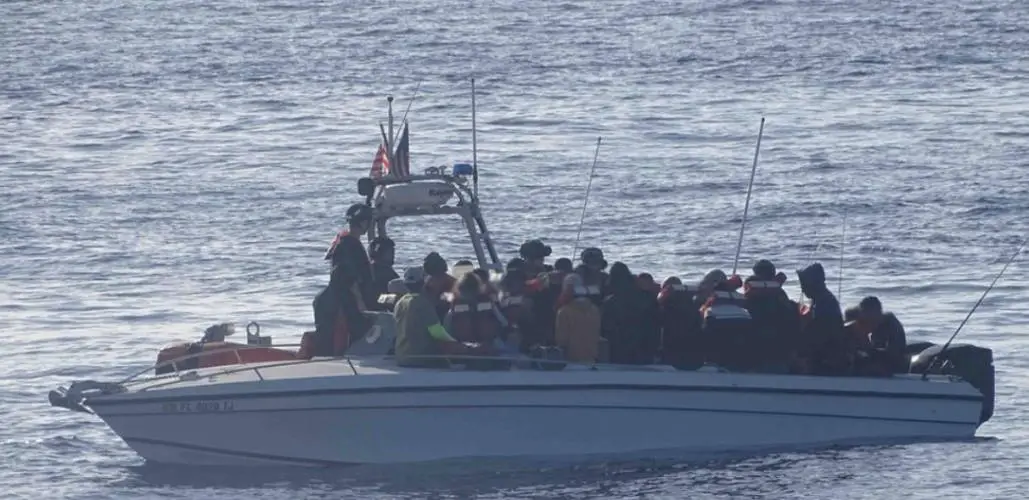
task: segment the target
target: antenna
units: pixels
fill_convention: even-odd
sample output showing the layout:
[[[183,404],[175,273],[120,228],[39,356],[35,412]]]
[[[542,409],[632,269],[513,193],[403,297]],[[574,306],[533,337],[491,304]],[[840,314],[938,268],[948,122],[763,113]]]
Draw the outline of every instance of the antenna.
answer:
[[[387,151],[390,161],[391,166],[394,164],[393,149],[395,137],[394,134],[394,121],[392,104],[394,99],[395,98],[391,95],[387,96],[388,110],[388,122],[389,138],[387,146]]]
[[[471,82],[472,119],[472,131],[473,153],[473,193],[477,200],[478,198],[478,179],[477,156],[477,137],[476,114],[476,102],[475,81],[472,77]]]
[[[765,118],[761,117],[759,133],[753,163],[752,170],[748,187],[745,205],[741,225],[735,257],[733,265],[732,275],[736,274],[743,241],[743,237],[745,229],[751,196],[757,168]]]
[[[601,142],[601,137],[598,136],[596,146],[595,153],[588,181],[584,202],[584,204],[575,242],[572,253],[573,259],[577,249],[583,227],[593,178],[598,159]]]
[[[931,359],[923,373],[922,380],[926,380],[930,371],[934,366],[939,358],[957,336],[961,330],[969,320],[977,309],[983,302],[986,297],[1006,271],[1010,264],[1014,262],[1029,241],[1029,236],[1021,242],[1017,249],[971,309],[962,322],[936,355]]]
[[[837,297],[838,301],[842,303],[842,291],[844,270],[845,248],[846,239],[847,219],[848,213],[844,207],[842,231],[840,252],[839,275],[838,292]]]
[[[401,123],[405,123],[407,119],[408,114],[414,101],[415,101],[419,94],[419,90],[423,80],[419,80],[414,91],[413,95],[406,108],[402,118]],[[395,133],[399,134],[399,125]]]

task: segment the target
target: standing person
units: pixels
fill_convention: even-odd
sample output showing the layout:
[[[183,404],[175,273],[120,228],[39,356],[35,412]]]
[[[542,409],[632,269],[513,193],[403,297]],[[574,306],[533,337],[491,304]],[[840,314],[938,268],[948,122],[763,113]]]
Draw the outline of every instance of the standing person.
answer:
[[[611,266],[610,277],[610,285],[611,295],[604,300],[602,308],[602,335],[609,342],[611,362],[617,364],[652,364],[656,359],[660,346],[660,315],[657,297],[641,290],[636,283],[636,279],[625,264],[618,262]]]
[[[804,313],[801,341],[803,344],[802,355],[807,373],[819,375],[844,375],[849,372],[853,353],[847,352],[847,342],[842,312],[838,301],[826,285],[824,269],[820,263],[815,263],[797,272],[803,294],[812,300],[811,305]]]
[[[370,262],[360,237],[367,233],[373,223],[373,211],[371,207],[361,204],[354,204],[346,211],[347,228],[339,232],[324,257],[331,262],[337,285],[342,288],[334,295],[339,301],[350,340],[352,342],[364,336],[373,323],[363,312],[368,310],[366,301],[371,297],[374,287]]]

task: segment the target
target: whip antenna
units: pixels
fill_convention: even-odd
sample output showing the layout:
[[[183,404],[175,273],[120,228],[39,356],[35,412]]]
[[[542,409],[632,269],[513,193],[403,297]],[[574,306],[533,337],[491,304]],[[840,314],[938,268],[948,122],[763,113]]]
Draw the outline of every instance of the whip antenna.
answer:
[[[595,151],[595,153],[588,181],[584,202],[584,204],[576,237],[572,253],[572,258],[574,258],[580,239],[586,213],[593,178],[598,158],[602,138],[598,136]]]
[[[473,153],[473,193],[478,200],[478,179],[477,156],[477,143],[476,108],[476,103],[475,80],[473,77],[471,81],[472,119],[472,131]]]
[[[758,138],[752,168],[741,225],[736,252],[733,265],[732,275],[736,274],[737,269],[742,246],[745,227],[754,182],[757,168],[764,123],[766,118],[762,117],[761,119]]]

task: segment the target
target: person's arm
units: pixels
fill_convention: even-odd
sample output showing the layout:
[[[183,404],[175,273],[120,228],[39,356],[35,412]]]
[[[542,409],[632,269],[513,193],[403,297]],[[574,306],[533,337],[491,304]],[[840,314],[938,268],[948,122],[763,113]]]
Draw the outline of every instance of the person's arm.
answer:
[[[437,313],[428,301],[419,300],[420,307],[418,312],[420,317],[424,319],[424,324],[427,324],[427,329],[431,337],[435,340],[445,342],[458,342],[448,332],[447,328],[440,324]],[[451,315],[448,313],[443,321],[449,323]]]
[[[428,330],[432,338],[438,341],[447,342],[457,342],[439,322],[429,326]]]

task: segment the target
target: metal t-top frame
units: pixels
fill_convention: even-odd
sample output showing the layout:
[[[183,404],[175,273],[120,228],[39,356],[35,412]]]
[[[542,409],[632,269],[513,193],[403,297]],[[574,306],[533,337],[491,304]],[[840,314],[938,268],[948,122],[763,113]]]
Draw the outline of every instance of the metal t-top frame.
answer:
[[[389,176],[381,178],[369,178],[361,179],[360,184],[371,183],[374,187],[374,194],[367,196],[366,204],[373,209],[373,223],[367,235],[368,243],[379,236],[388,236],[386,224],[391,218],[402,217],[457,214],[465,223],[479,267],[501,271],[503,267],[481,212],[478,198],[472,190],[464,184],[465,178],[440,172],[438,168],[431,168],[426,174],[401,177]],[[457,204],[421,205],[397,206],[385,203],[388,185],[415,184],[427,181],[446,183],[452,190],[457,200]]]

